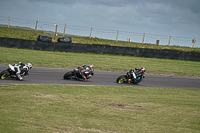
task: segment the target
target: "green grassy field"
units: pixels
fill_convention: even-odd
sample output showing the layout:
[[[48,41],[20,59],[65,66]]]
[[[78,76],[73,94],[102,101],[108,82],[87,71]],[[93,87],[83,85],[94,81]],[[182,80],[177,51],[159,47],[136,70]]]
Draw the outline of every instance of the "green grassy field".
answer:
[[[0,86],[0,132],[18,133],[58,132],[67,133],[93,133],[97,132],[110,133],[158,133],[162,132],[179,133],[200,133],[200,90],[172,88],[133,87],[84,86],[49,85],[8,85],[4,86]],[[0,47],[0,64],[5,65],[17,63],[20,61],[26,63],[31,62],[34,67],[40,67],[61,68],[72,69],[80,65],[93,63],[96,71],[101,71],[124,72],[136,67],[139,68],[142,66],[146,68],[148,74],[157,74],[196,77],[200,77],[200,62],[149,58],[126,56],[107,55],[99,54],[79,53],[42,51],[22,49]],[[40,33],[26,30],[7,28],[0,27],[0,36],[6,37],[35,40]],[[112,45],[137,46],[137,44],[120,42],[110,42],[106,40],[93,39],[94,42],[90,42],[88,38],[79,38],[73,37],[73,42],[77,42],[82,41],[88,44],[100,44],[108,43]],[[181,50],[187,51],[200,50],[198,49],[184,48],[180,47]],[[43,36],[48,34],[40,32]],[[154,45],[142,45],[148,47]]]
[[[92,132],[115,133],[142,133],[146,132],[151,133],[163,132],[172,133],[200,133],[200,98],[199,100],[200,90],[184,89],[180,89],[137,87],[127,87],[85,86],[39,85],[14,85],[12,86],[0,86],[0,128],[2,133],[9,132],[17,133],[18,132],[23,133],[41,132],[84,133]]]
[[[83,37],[69,36],[72,37],[72,43],[90,44],[104,44],[114,46],[131,47],[143,48],[154,49],[167,49],[183,51],[188,52],[195,52],[200,53],[200,48],[181,47],[177,46],[168,46],[148,44],[144,44],[132,42],[119,41],[117,42],[112,40],[108,40],[96,38]],[[16,28],[14,28],[0,27],[0,37],[15,38],[20,39],[33,40],[37,40],[38,35],[50,36],[51,37],[53,42],[54,42],[58,41],[54,39],[54,34],[46,33],[39,31],[27,30]],[[56,38],[60,37],[64,37],[60,35]]]
[[[30,50],[23,49],[11,48],[0,47],[0,51],[1,55],[0,58],[0,63],[5,65],[18,63],[20,61],[25,63],[29,62],[33,64],[33,67],[40,67],[61,68],[72,69],[79,66],[84,64],[88,65],[91,63],[93,64],[96,71],[104,71],[121,72],[125,72],[128,70],[136,68],[145,67],[147,74],[159,74],[177,76],[200,77],[200,62],[194,61],[189,61],[173,60],[165,59],[147,58],[128,56],[96,54],[82,53],[59,52],[46,51]]]

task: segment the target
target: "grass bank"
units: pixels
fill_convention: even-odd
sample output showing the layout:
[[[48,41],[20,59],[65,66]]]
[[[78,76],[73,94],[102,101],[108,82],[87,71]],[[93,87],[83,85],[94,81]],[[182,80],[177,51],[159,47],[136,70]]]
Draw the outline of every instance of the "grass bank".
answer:
[[[112,40],[108,40],[96,38],[82,37],[71,36],[72,38],[72,43],[89,44],[104,44],[114,46],[131,47],[143,48],[154,49],[166,49],[182,51],[189,52],[195,52],[200,53],[200,48],[181,47],[179,46],[167,46],[159,45],[159,46],[151,44],[144,44],[132,42],[119,41],[117,42]],[[34,40],[36,41],[39,34],[40,35],[48,36],[52,37],[52,41],[54,42],[58,41],[54,39],[54,34],[47,33],[40,31],[27,30],[16,28],[14,28],[0,27],[0,37],[15,38],[19,39]],[[62,37],[64,36],[58,35],[58,37]]]
[[[185,133],[191,132],[196,133],[200,131],[199,122],[200,124],[200,98],[199,100],[200,90],[184,89],[155,88],[129,87],[81,86],[44,85],[13,85],[11,86],[0,86],[0,126],[1,132],[30,132],[86,132],[120,132],[133,132],[142,133],[146,132],[150,133],[161,132],[171,132],[175,133],[178,132]]]
[[[48,51],[30,50],[24,49],[10,48],[0,47],[0,52],[1,54],[0,59],[0,63],[5,65],[18,63],[20,61],[25,63],[29,62],[33,64],[33,67],[41,67],[60,68],[73,69],[73,68],[84,64],[89,65],[90,63],[94,64],[94,70],[101,71],[124,72],[128,70],[136,68],[145,67],[147,74],[159,74],[177,76],[200,77],[200,62],[192,61],[186,61],[176,60],[164,59],[148,58],[128,56],[113,55],[95,54],[84,53],[56,52]]]

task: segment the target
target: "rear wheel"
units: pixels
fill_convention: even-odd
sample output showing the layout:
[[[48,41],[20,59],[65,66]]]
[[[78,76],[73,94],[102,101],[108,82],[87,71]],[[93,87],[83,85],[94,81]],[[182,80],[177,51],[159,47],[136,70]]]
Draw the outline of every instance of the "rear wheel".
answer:
[[[0,79],[5,79],[9,77],[10,76],[10,72],[6,70],[5,70],[1,72],[0,75]]]
[[[72,71],[68,72],[62,77],[65,79],[70,80],[73,75],[74,77],[74,72]]]
[[[126,82],[126,76],[124,75],[122,75],[118,77],[116,81],[118,83],[124,83],[125,80]]]

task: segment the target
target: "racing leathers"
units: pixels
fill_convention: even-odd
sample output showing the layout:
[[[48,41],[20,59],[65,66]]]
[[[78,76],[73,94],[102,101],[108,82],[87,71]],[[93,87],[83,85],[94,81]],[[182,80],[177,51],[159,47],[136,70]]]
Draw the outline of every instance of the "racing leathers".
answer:
[[[16,72],[16,76],[20,79],[18,80],[23,80],[23,79],[20,73],[22,72],[22,74],[23,72],[25,76],[28,72],[30,68],[31,69],[30,67],[27,67],[29,66],[23,63],[19,62],[19,65],[15,64],[14,63],[14,68]],[[32,65],[30,66],[32,67]]]
[[[136,76],[133,69],[131,69],[131,70],[126,72],[128,75],[129,77],[128,82],[129,84],[132,79],[134,83],[136,80]]]
[[[81,65],[83,66],[80,66],[77,68],[79,73],[83,80],[83,81],[87,81],[87,79],[91,77],[94,73],[93,74],[93,69],[89,66],[85,65]]]
[[[145,76],[145,68],[143,67],[140,69],[135,68],[135,72],[132,68],[131,70],[126,72],[129,78],[128,81],[128,83],[132,82],[130,81],[133,80],[133,83],[136,83],[136,78],[137,76],[141,76],[142,72],[143,74],[143,79]]]

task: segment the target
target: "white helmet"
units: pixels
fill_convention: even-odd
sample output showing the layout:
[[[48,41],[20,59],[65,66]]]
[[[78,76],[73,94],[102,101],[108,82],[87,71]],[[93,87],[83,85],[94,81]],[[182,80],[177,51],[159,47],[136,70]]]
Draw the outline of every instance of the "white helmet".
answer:
[[[31,63],[27,63],[27,66],[30,70],[32,68],[32,64]]]

